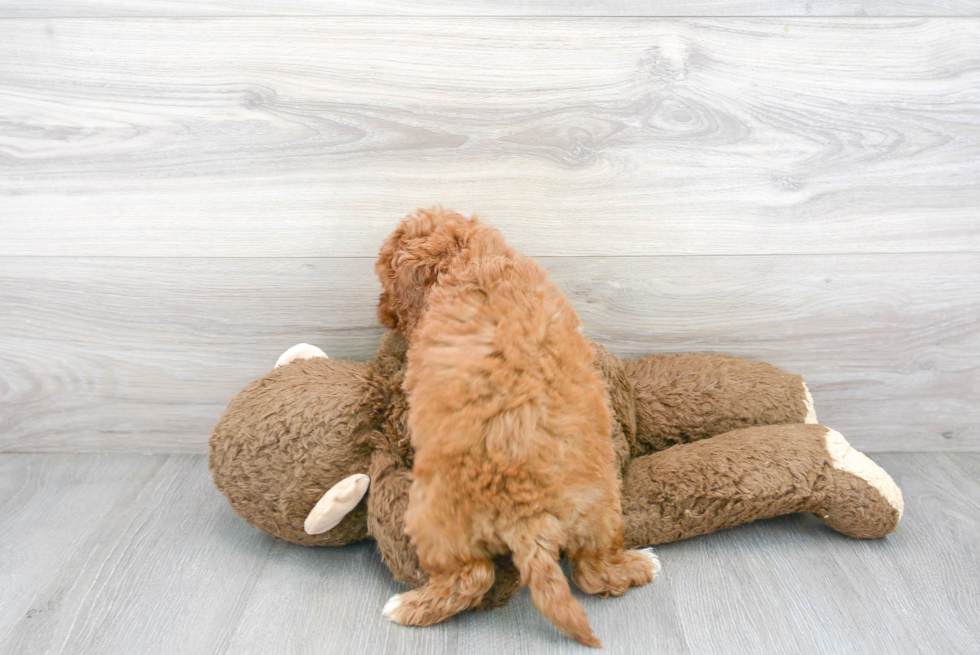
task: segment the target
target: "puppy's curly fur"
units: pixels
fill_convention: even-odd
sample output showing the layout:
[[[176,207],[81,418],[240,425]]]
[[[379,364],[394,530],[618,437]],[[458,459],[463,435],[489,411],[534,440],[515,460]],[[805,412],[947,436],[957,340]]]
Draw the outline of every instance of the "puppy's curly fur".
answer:
[[[655,567],[646,553],[622,550],[621,510],[606,389],[593,369],[594,353],[581,333],[581,324],[570,304],[535,261],[517,254],[493,228],[438,207],[408,216],[384,243],[376,267],[383,289],[378,309],[379,319],[388,327],[401,330],[409,344],[405,389],[409,398],[409,428],[416,455],[405,526],[431,579],[424,587],[391,599],[385,613],[400,624],[429,625],[477,605],[493,582],[492,557],[510,552],[537,608],[562,631],[584,644],[598,646],[582,607],[575,601],[557,561],[563,549],[573,562],[573,579],[585,592],[616,596],[653,579]]]

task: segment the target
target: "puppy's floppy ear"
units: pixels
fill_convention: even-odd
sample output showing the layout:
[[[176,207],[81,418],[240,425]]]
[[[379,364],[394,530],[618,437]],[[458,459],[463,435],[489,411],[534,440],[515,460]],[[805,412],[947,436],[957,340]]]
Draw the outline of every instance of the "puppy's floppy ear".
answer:
[[[379,300],[377,311],[377,318],[381,324],[390,329],[398,329],[398,323],[397,314],[390,298],[390,294],[386,291],[382,291]]]
[[[378,320],[387,327],[400,330],[408,338],[425,311],[428,291],[449,268],[452,260],[465,250],[474,222],[456,213],[437,208],[420,209],[404,219],[383,244],[375,268],[383,289],[378,308]]]
[[[407,256],[401,259],[402,263],[394,270],[392,290],[389,301],[390,312],[395,315],[394,319],[399,329],[408,339],[426,310],[428,290],[436,281],[439,272],[435,267],[439,263]],[[390,302],[394,297],[394,303]]]
[[[398,300],[399,294],[394,268],[394,260],[402,248],[401,242],[404,231],[404,225],[400,225],[385,241],[379,253],[379,257],[375,264],[375,271],[382,286],[377,309],[377,317],[380,323],[390,329],[398,329],[399,325],[398,316]]]

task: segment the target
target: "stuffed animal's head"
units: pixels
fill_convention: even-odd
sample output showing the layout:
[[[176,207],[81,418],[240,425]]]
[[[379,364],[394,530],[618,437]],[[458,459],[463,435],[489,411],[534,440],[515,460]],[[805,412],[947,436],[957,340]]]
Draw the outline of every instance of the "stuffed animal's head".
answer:
[[[387,401],[366,364],[329,359],[325,355],[291,361],[246,386],[229,404],[211,435],[209,466],[218,489],[226,496],[235,512],[249,523],[274,536],[303,545],[338,546],[368,537],[366,503],[360,501],[367,489],[367,475],[373,445],[374,421]],[[320,528],[336,518],[329,528],[310,535],[295,517],[305,517],[330,489],[333,513],[321,518]]]

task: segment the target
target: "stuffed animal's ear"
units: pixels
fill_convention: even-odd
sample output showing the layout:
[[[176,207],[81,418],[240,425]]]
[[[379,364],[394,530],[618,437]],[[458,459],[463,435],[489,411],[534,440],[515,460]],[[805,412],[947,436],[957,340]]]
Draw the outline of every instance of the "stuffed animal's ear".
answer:
[[[304,527],[306,533],[312,535],[321,534],[328,531],[340,523],[347,514],[356,507],[368,490],[370,479],[366,474],[354,474],[337,483],[323,495],[310,512],[305,520]]]
[[[298,359],[325,358],[329,358],[320,348],[304,343],[300,343],[290,348],[279,357],[274,368],[278,368]]]

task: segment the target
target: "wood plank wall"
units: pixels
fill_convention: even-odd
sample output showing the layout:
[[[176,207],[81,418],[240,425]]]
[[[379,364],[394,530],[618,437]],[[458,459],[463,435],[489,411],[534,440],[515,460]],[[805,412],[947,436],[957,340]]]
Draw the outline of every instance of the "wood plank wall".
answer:
[[[724,352],[769,361],[807,377],[821,418],[867,451],[980,451],[980,1],[702,2],[405,2],[55,0],[0,3],[0,451],[203,451],[210,428],[229,399],[295,342],[314,342],[333,356],[367,359],[378,343],[372,256],[398,218],[417,206],[437,203],[486,217],[520,250],[541,260],[577,306],[590,336],[623,356],[688,351]]]

